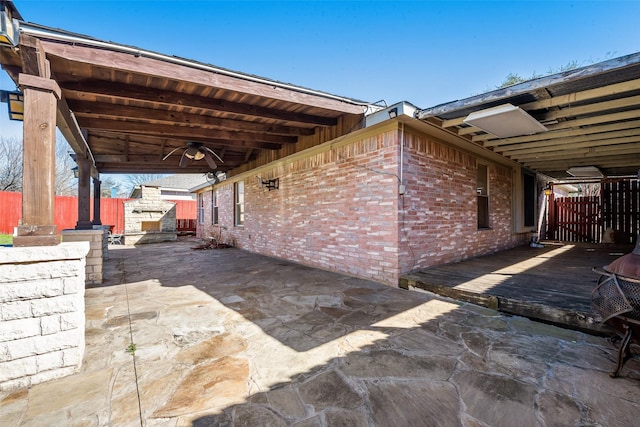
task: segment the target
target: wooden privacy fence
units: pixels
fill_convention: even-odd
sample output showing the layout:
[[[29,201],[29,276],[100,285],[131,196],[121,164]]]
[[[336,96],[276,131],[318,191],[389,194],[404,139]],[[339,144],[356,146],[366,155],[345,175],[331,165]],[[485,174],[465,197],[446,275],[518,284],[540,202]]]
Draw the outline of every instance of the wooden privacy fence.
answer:
[[[620,180],[616,181],[602,182],[599,196],[553,198],[549,200],[547,238],[570,242],[588,242],[597,243],[601,242],[605,230],[609,228],[614,229],[615,243],[635,243],[640,229],[640,183],[636,180]]]
[[[636,180],[625,180],[623,181],[608,182],[602,185],[601,193],[603,213],[602,212],[603,229],[612,228],[616,233],[616,239],[622,240],[626,243],[635,243],[637,237],[640,232],[640,181]]]
[[[12,234],[22,215],[22,193],[0,191],[0,233],[7,234]],[[124,229],[124,202],[134,199],[120,198],[101,198],[100,218],[103,225],[113,225],[114,232],[122,233]],[[75,228],[78,217],[77,197],[63,196],[55,196],[55,205],[54,220],[59,230]],[[176,215],[178,232],[186,232],[195,231],[196,205],[196,200],[173,200],[176,204]],[[93,218],[93,198],[90,203],[91,211],[91,218]],[[186,227],[184,231],[180,226]]]
[[[562,241],[573,242],[599,242],[601,237],[600,204],[600,198],[596,196],[589,196],[587,197],[572,197],[558,198],[550,201],[549,212],[549,229],[547,233],[548,238]]]

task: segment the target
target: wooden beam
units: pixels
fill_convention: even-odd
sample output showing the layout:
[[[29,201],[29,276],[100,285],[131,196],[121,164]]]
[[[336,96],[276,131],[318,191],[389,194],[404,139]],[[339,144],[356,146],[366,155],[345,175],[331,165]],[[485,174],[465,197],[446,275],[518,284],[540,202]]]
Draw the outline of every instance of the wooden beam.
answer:
[[[543,121],[560,119],[582,115],[597,113],[601,113],[604,111],[618,109],[622,108],[627,109],[631,107],[636,107],[640,105],[640,95],[636,96],[624,97],[608,101],[599,102],[581,106],[573,106],[570,104],[563,108],[552,111],[538,116],[538,121]]]
[[[531,110],[548,109],[553,107],[583,102],[611,95],[620,95],[624,93],[633,91],[640,90],[640,79],[637,79],[624,82],[578,92],[571,93],[566,95],[554,97],[549,99],[535,101],[523,104],[520,107],[526,110]]]
[[[594,165],[600,167],[635,167],[636,172],[638,163],[635,156],[600,156],[596,155],[595,157],[574,158],[570,158],[553,161],[546,160],[536,161],[528,161],[523,164],[534,169],[565,170],[573,166],[587,166]]]
[[[240,148],[238,149],[251,148],[265,150],[276,150],[281,148],[282,144],[275,143],[259,142],[247,140],[195,137],[192,134],[189,138],[183,137],[177,137],[169,139],[153,135],[145,135],[134,133],[118,133],[107,131],[91,131],[89,140],[91,145],[97,153],[101,153],[107,146],[110,151],[122,144],[128,138],[130,144],[144,145],[149,146],[149,150],[155,150],[160,147],[161,158],[171,150],[183,146],[189,141],[200,142],[213,149],[221,149],[225,147]]]
[[[623,112],[601,115],[582,119],[570,120],[562,122],[556,125],[546,126],[550,131],[531,135],[509,138],[500,139],[488,134],[476,136],[472,138],[472,142],[483,142],[483,146],[490,147],[537,140],[550,139],[565,134],[562,132],[568,132],[567,135],[575,131],[596,129],[591,125],[597,125],[607,123],[612,123],[612,125],[599,126],[610,130],[618,130],[636,127],[637,120],[630,122],[626,120],[640,119],[640,110],[632,110]],[[628,123],[634,123],[632,126]]]
[[[52,246],[60,243],[60,236],[54,221],[55,181],[55,121],[57,106],[57,96],[61,93],[54,83],[49,79],[31,75],[25,75],[21,74],[19,80],[24,95],[23,152],[22,224],[17,227],[17,233],[13,241],[14,246]]]
[[[58,56],[66,60],[88,64],[108,70],[115,70],[140,75],[166,78],[172,81],[183,81],[211,87],[309,106],[350,114],[364,115],[366,107],[353,101],[349,102],[336,97],[315,94],[301,88],[290,88],[277,82],[263,81],[255,81],[252,77],[247,75],[231,76],[211,70],[201,69],[197,63],[183,65],[170,62],[170,56],[166,61],[134,54],[105,49],[100,49],[98,54],[97,49],[90,46],[78,44],[59,43],[51,41],[43,41],[48,54]]]
[[[42,82],[39,84],[49,84],[48,90],[58,90],[56,95],[58,102],[56,117],[56,125],[75,153],[80,154],[86,153],[89,149],[83,135],[71,113],[64,97],[60,92],[60,88],[55,80],[48,80],[52,83],[46,83]],[[40,40],[32,36],[26,35],[22,35],[20,39],[20,49],[23,65],[24,74],[22,78],[26,85],[30,75],[42,77],[47,80],[52,77],[49,61],[46,58],[46,52]],[[97,177],[98,173],[92,160],[90,172],[92,176]]]
[[[507,146],[507,149],[503,150],[498,146],[495,151],[506,156],[516,156],[520,154],[527,154],[545,152],[550,150],[561,149],[566,146],[577,148],[583,148],[596,147],[637,141],[640,134],[640,128],[630,129],[629,130],[599,133],[588,135],[563,138],[559,141],[555,140],[550,140]]]
[[[567,158],[594,157],[606,155],[623,155],[621,156],[634,155],[640,153],[640,142],[636,140],[627,144],[619,144],[608,146],[604,146],[596,148],[592,147],[586,148],[574,148],[560,149],[541,153],[513,156],[509,156],[513,159],[519,162],[532,161],[562,159]]]
[[[338,124],[336,118],[308,114],[236,102],[190,94],[182,93],[160,89],[113,82],[82,81],[84,82],[62,81],[62,87],[67,97],[75,99],[83,99],[88,94],[115,98],[123,100],[151,102],[168,106],[178,106],[210,110],[214,112],[223,112],[260,118],[272,119],[287,122],[292,122],[326,127]]]
[[[532,135],[517,137],[491,140],[483,142],[484,147],[495,147],[530,142],[590,134],[602,132],[609,132],[635,128],[640,127],[640,120],[623,121],[621,117],[619,120],[603,120],[603,123],[611,123],[598,126],[589,126],[582,120],[575,120],[575,126],[568,126],[564,129],[551,131]],[[617,117],[626,116],[631,119],[640,117],[638,110],[631,112],[614,114]],[[474,137],[473,142],[479,142]],[[582,122],[582,126],[577,122]]]
[[[258,142],[270,142],[284,144],[297,142],[297,137],[275,135],[264,133],[240,132],[221,130],[216,130],[206,129],[201,127],[179,126],[164,124],[90,118],[83,118],[80,123],[82,128],[135,133],[145,135],[180,137],[192,140],[192,138],[209,138],[213,136],[220,139],[236,140],[254,140]]]
[[[77,117],[111,116],[117,118],[130,118],[140,120],[148,120],[162,122],[169,124],[185,124],[207,128],[221,128],[231,130],[237,130],[253,132],[263,132],[286,135],[314,135],[314,128],[286,126],[207,116],[202,114],[195,114],[159,109],[136,107],[122,105],[82,101],[74,101],[69,105]]]

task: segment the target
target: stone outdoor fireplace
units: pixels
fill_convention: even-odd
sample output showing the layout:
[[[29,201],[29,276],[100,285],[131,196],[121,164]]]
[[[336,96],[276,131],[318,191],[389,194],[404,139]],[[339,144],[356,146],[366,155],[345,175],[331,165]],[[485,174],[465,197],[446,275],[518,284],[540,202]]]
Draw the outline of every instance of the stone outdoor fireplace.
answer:
[[[153,187],[141,186],[141,198],[130,201],[124,202],[124,244],[131,245],[169,241],[177,241],[176,216],[176,210],[175,203],[161,199],[161,192],[159,187]]]

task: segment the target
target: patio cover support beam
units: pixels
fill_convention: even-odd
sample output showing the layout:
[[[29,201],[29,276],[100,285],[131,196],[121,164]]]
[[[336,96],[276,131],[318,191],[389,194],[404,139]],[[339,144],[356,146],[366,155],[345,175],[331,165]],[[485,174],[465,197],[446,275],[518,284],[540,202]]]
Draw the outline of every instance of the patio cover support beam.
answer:
[[[93,200],[94,204],[94,208],[93,213],[94,215],[92,223],[94,225],[102,225],[100,216],[101,202],[101,182],[99,177],[93,177],[94,192],[94,196]]]
[[[93,229],[93,224],[90,219],[90,160],[84,156],[80,155],[76,158],[78,166],[78,220],[75,229],[79,230]]]
[[[14,246],[52,246],[60,243],[60,236],[54,221],[54,202],[56,122],[57,103],[61,96],[60,88],[54,80],[27,74],[19,74],[19,84],[24,94],[23,149],[23,181],[22,204],[22,223],[17,227],[13,242]]]

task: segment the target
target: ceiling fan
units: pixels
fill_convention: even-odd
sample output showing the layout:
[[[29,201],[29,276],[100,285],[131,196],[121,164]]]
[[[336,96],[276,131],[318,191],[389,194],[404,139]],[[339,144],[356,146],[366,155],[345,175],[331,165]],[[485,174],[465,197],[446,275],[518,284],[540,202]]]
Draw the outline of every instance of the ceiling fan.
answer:
[[[217,165],[212,155],[216,157],[221,163],[224,163],[220,157],[211,149],[198,142],[187,142],[185,146],[176,148],[166,155],[162,160],[165,160],[179,149],[184,149],[179,164],[180,167],[186,167],[190,159],[191,160],[200,160],[204,158],[211,170],[217,169]]]

